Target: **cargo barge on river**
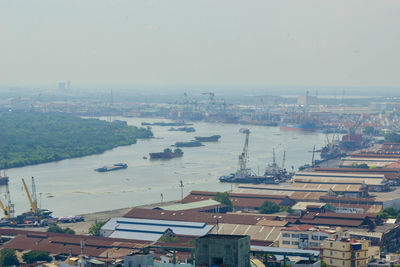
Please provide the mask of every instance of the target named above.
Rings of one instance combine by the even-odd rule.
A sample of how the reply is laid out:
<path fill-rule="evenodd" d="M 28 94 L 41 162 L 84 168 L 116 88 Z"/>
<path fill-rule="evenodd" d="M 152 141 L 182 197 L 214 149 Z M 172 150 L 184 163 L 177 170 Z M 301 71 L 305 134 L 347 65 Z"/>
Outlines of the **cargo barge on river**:
<path fill-rule="evenodd" d="M 100 168 L 95 169 L 95 171 L 100 172 L 105 172 L 118 170 L 122 169 L 126 169 L 128 166 L 127 164 L 123 163 L 119 163 L 109 166 L 104 166 Z"/>

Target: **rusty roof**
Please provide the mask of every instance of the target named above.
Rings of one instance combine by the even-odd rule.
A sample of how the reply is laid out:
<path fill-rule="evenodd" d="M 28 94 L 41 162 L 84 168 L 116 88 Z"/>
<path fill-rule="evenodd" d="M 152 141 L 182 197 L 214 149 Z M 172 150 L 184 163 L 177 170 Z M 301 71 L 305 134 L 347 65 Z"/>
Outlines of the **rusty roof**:
<path fill-rule="evenodd" d="M 230 214 L 220 214 L 204 212 L 190 211 L 181 211 L 177 212 L 175 211 L 159 210 L 151 209 L 133 208 L 123 217 L 132 218 L 141 218 L 146 219 L 167 220 L 182 221 L 195 222 L 202 222 L 210 224 L 222 223 L 243 224 L 252 225 L 256 225 L 258 221 L 267 219 L 272 220 L 277 219 L 277 216 L 271 215 L 264 215 L 260 214 L 251 216 L 245 216 L 238 214 L 228 213 Z"/>
<path fill-rule="evenodd" d="M 0 229 L 0 235 L 16 236 L 14 238 L 4 244 L 3 247 L 8 248 L 12 248 L 20 251 L 33 250 L 45 251 L 54 254 L 62 254 L 69 255 L 70 251 L 72 255 L 81 255 L 81 241 L 85 242 L 84 254 L 93 257 L 106 257 L 107 254 L 110 259 L 114 254 L 115 258 L 120 258 L 144 247 L 151 243 L 145 241 L 109 238 L 103 237 L 78 235 L 74 235 L 55 233 L 45 233 L 30 231 L 11 229 Z"/>

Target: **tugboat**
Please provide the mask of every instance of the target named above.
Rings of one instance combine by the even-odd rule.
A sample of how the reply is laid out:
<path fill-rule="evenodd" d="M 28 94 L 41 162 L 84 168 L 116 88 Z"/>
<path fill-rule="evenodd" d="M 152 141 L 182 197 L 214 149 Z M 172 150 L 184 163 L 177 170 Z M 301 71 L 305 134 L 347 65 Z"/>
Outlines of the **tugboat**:
<path fill-rule="evenodd" d="M 128 166 L 127 164 L 123 163 L 119 163 L 109 166 L 104 166 L 100 168 L 95 169 L 95 171 L 100 172 L 105 172 L 118 170 L 122 169 L 126 169 Z"/>
<path fill-rule="evenodd" d="M 182 157 L 184 153 L 183 152 L 182 150 L 178 148 L 173 151 L 171 149 L 167 148 L 162 152 L 154 153 L 149 153 L 150 157 L 150 159 L 169 159 L 178 157 Z"/>
<path fill-rule="evenodd" d="M 213 136 L 206 137 L 202 137 L 196 136 L 195 139 L 196 141 L 203 142 L 218 142 L 221 137 L 220 135 L 211 135 Z"/>

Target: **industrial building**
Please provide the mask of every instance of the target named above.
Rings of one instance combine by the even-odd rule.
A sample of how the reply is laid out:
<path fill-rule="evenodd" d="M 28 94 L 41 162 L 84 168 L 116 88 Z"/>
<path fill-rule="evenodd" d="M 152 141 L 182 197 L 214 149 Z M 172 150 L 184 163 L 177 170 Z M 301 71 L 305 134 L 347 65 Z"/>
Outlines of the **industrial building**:
<path fill-rule="evenodd" d="M 100 231 L 102 236 L 114 238 L 129 239 L 151 241 L 156 241 L 167 232 L 182 236 L 198 237 L 206 234 L 214 227 L 205 223 L 180 221 L 158 220 L 134 218 L 118 218 L 109 220 L 105 225 L 103 225 Z"/>

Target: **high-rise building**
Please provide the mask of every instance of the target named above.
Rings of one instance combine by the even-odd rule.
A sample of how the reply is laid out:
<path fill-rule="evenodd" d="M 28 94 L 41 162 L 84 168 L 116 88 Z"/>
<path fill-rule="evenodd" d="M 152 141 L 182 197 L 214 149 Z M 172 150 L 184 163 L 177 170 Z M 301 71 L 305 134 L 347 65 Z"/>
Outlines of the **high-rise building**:
<path fill-rule="evenodd" d="M 65 90 L 65 84 L 66 86 L 65 82 L 59 82 L 58 85 L 58 89 L 61 90 Z"/>

